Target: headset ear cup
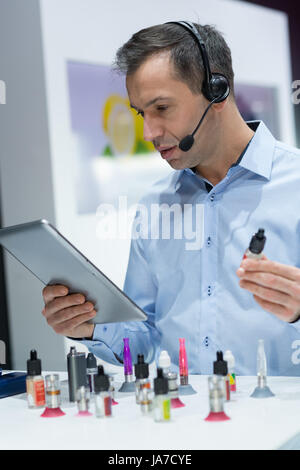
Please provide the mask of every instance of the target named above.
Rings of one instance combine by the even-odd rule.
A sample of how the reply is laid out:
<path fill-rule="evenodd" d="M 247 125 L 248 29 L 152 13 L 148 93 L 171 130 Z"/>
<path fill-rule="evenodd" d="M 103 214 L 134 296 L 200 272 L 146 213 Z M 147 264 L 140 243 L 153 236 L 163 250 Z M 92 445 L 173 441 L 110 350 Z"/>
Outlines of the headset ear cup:
<path fill-rule="evenodd" d="M 217 98 L 215 102 L 218 103 L 224 101 L 229 95 L 230 91 L 230 87 L 229 83 L 227 79 L 224 75 L 220 74 L 212 74 L 212 78 L 209 83 L 211 101 Z"/>

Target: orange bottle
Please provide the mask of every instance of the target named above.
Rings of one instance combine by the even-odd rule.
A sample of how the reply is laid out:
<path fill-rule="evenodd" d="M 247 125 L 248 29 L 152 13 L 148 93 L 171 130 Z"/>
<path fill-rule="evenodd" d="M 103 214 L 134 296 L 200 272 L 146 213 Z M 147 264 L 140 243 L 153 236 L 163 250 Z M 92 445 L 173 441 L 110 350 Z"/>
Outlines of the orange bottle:
<path fill-rule="evenodd" d="M 45 406 L 45 392 L 44 379 L 41 373 L 41 360 L 37 358 L 37 354 L 36 350 L 31 350 L 30 355 L 30 359 L 27 360 L 27 372 L 26 385 L 28 408 L 40 408 Z"/>

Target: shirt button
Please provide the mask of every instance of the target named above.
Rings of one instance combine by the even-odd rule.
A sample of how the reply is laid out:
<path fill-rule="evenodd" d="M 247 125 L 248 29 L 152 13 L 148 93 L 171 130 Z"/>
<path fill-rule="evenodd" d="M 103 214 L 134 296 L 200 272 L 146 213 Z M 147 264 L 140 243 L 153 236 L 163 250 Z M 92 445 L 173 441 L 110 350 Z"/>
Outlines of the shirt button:
<path fill-rule="evenodd" d="M 209 296 L 210 296 L 212 292 L 211 291 L 211 286 L 208 286 L 207 291 Z"/>
<path fill-rule="evenodd" d="M 208 237 L 207 240 L 207 246 L 210 246 L 211 244 L 211 237 Z"/>
<path fill-rule="evenodd" d="M 213 194 L 215 193 L 211 194 L 210 199 L 212 201 L 214 201 L 215 194 Z"/>
<path fill-rule="evenodd" d="M 209 345 L 209 339 L 207 335 L 204 339 L 204 344 L 207 348 Z"/>

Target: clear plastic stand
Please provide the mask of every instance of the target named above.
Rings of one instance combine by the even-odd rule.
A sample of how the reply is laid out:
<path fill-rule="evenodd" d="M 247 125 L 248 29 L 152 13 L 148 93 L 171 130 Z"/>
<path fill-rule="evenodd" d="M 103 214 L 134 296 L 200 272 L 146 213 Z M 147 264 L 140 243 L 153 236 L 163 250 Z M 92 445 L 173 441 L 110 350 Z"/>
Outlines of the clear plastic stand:
<path fill-rule="evenodd" d="M 135 382 L 128 382 L 124 381 L 122 385 L 118 392 L 127 393 L 135 393 Z"/>
<path fill-rule="evenodd" d="M 185 385 L 179 385 L 178 391 L 179 393 L 179 395 L 193 395 L 198 393 L 194 390 L 194 388 L 189 384 Z"/>
<path fill-rule="evenodd" d="M 250 397 L 255 398 L 266 398 L 275 396 L 267 385 L 263 386 L 265 387 L 261 387 L 257 386 L 254 390 Z"/>

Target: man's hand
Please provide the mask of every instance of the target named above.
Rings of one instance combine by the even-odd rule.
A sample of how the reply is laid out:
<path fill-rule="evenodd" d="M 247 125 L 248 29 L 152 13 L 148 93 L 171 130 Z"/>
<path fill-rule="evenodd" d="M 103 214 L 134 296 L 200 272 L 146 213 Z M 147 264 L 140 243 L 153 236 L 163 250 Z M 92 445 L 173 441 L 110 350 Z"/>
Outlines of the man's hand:
<path fill-rule="evenodd" d="M 262 308 L 275 315 L 280 319 L 287 322 L 292 322 L 298 319 L 300 315 L 300 269 L 298 268 L 271 261 L 266 258 L 260 260 L 244 259 L 241 264 L 240 268 L 236 272 L 240 279 L 240 286 L 245 289 L 249 290 L 254 296 L 254 298 Z"/>
<path fill-rule="evenodd" d="M 56 333 L 76 338 L 80 338 L 84 337 L 88 338 L 92 338 L 95 325 L 88 323 L 88 320 L 91 320 L 96 314 L 94 306 L 91 302 L 86 302 L 83 294 L 72 294 L 68 295 L 68 288 L 60 285 L 54 285 L 52 286 L 46 286 L 43 290 L 43 296 L 45 304 L 45 307 L 42 312 L 48 323 Z"/>

